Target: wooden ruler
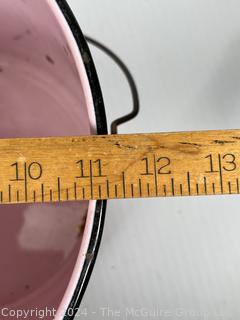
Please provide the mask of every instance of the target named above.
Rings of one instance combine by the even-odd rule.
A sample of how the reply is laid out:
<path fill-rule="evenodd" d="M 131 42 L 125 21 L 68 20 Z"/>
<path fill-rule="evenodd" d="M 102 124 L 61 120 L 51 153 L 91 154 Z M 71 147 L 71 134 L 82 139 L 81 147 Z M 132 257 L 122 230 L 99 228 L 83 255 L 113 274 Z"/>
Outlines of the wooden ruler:
<path fill-rule="evenodd" d="M 0 139 L 0 203 L 4 204 L 17 203 L 49 202 L 97 199 L 157 197 L 174 196 L 217 195 L 226 194 L 238 194 L 240 187 L 240 130 L 227 130 L 223 131 L 211 131 L 115 135 L 67 137 Z"/>

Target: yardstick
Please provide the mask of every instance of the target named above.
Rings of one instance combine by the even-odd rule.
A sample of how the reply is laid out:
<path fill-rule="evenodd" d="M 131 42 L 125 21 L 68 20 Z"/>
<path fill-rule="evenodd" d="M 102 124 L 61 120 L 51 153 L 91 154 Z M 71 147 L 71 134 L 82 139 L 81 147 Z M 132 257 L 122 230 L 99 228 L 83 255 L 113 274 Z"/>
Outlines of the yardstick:
<path fill-rule="evenodd" d="M 222 130 L 217 131 L 202 131 L 167 133 L 133 134 L 52 137 L 46 138 L 22 138 L 0 139 L 0 203 L 5 204 L 43 202 L 52 202 L 97 199 L 109 199 L 153 197 L 239 194 L 240 186 L 240 130 Z"/>

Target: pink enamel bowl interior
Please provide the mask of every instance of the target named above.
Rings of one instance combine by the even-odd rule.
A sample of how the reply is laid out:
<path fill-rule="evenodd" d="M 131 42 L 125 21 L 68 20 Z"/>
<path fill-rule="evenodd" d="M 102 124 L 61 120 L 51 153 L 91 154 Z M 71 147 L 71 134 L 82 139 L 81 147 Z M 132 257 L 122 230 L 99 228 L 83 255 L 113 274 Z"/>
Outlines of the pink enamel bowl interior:
<path fill-rule="evenodd" d="M 77 45 L 67 24 L 55 0 L 43 0 L 39 1 L 27 0 L 0 0 L 0 106 L 1 110 L 0 125 L 0 137 L 35 137 L 92 134 L 96 131 L 93 103 L 87 77 Z M 69 304 L 80 274 L 89 240 L 94 215 L 95 201 L 57 204 L 13 205 L 0 205 L 0 251 L 1 255 L 0 272 L 0 308 L 23 309 L 27 310 L 38 308 L 54 308 L 58 310 L 56 319 L 61 319 L 63 311 Z M 49 316 L 43 319 L 53 319 Z"/>

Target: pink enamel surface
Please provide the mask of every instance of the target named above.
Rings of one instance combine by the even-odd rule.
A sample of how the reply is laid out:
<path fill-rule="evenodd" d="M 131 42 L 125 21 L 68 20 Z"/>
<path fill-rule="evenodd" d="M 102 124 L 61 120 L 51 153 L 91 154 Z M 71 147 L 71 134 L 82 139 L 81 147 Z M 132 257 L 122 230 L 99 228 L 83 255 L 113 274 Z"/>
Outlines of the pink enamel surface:
<path fill-rule="evenodd" d="M 91 94 L 84 68 L 78 49 L 70 30 L 54 0 L 43 0 L 39 1 L 25 0 L 13 0 L 9 1 L 0 1 L 0 109 L 1 113 L 0 124 L 0 137 L 33 137 L 90 134 L 95 131 L 94 111 Z M 0 206 L 1 223 L 0 228 L 0 250 L 1 254 L 0 273 L 0 302 L 1 308 L 7 307 L 15 309 L 54 308 L 59 310 L 55 319 L 61 319 L 63 311 L 69 303 L 80 274 L 90 235 L 95 207 L 95 202 L 74 203 Z M 53 319 L 50 315 L 44 319 Z M 36 319 L 30 315 L 28 319 Z"/>

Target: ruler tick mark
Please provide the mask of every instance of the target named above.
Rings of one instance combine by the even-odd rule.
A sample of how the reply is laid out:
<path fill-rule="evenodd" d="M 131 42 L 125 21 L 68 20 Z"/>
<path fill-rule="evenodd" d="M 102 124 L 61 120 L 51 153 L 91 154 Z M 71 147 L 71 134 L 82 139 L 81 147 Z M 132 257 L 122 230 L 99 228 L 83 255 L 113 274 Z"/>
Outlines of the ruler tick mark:
<path fill-rule="evenodd" d="M 24 163 L 24 180 L 25 194 L 25 199 L 26 203 L 28 199 L 28 195 L 27 192 L 28 194 L 27 189 L 27 165 L 25 161 Z"/>
<path fill-rule="evenodd" d="M 175 194 L 175 191 L 174 188 L 175 190 L 174 185 L 174 178 L 171 178 L 171 187 L 173 197 Z"/>
<path fill-rule="evenodd" d="M 66 200 L 69 200 L 69 191 L 67 187 L 66 190 Z"/>
<path fill-rule="evenodd" d="M 9 201 L 11 204 L 11 186 L 9 183 L 8 188 Z"/>
<path fill-rule="evenodd" d="M 239 195 L 239 179 L 237 177 L 236 180 L 237 192 Z"/>
<path fill-rule="evenodd" d="M 76 201 L 77 199 L 77 184 L 78 183 L 74 182 L 74 197 Z"/>
<path fill-rule="evenodd" d="M 191 195 L 191 189 L 190 178 L 190 174 L 191 173 L 187 172 L 187 176 L 188 190 L 188 194 Z"/>
<path fill-rule="evenodd" d="M 212 186 L 213 194 L 215 194 L 215 183 L 213 181 Z"/>
<path fill-rule="evenodd" d="M 118 191 L 116 183 L 115 185 L 115 195 L 116 199 L 118 195 Z"/>
<path fill-rule="evenodd" d="M 33 194 L 33 201 L 36 202 L 36 191 L 34 189 Z"/>
<path fill-rule="evenodd" d="M 16 194 L 17 202 L 19 202 L 19 190 L 17 190 Z"/>
<path fill-rule="evenodd" d="M 231 186 L 231 182 L 229 180 L 228 183 L 228 188 L 229 194 L 232 194 Z"/>
<path fill-rule="evenodd" d="M 101 185 L 98 186 L 99 199 L 101 199 L 102 198 Z"/>
<path fill-rule="evenodd" d="M 157 197 L 158 195 L 158 184 L 157 177 L 156 162 L 156 158 L 154 154 L 154 172 L 155 186 L 155 191 Z"/>
<path fill-rule="evenodd" d="M 107 197 L 110 198 L 110 194 L 109 185 L 109 180 L 106 180 L 106 187 L 107 193 Z"/>
<path fill-rule="evenodd" d="M 183 193 L 182 184 L 179 185 L 180 189 L 180 193 L 182 197 Z"/>
<path fill-rule="evenodd" d="M 163 187 L 164 193 L 165 198 L 167 194 L 166 189 L 166 185 L 164 183 Z"/>
<path fill-rule="evenodd" d="M 222 155 L 218 154 L 219 169 L 220 181 L 220 186 L 222 195 L 223 193 L 223 184 L 222 171 L 221 156 Z"/>
<path fill-rule="evenodd" d="M 57 178 L 58 192 L 58 201 L 62 200 L 61 199 L 61 191 L 60 187 L 61 189 L 60 177 Z"/>
<path fill-rule="evenodd" d="M 42 182 L 41 187 L 41 192 L 42 202 L 44 202 L 44 185 Z"/>
<path fill-rule="evenodd" d="M 147 188 L 148 198 L 150 195 L 150 186 L 148 182 L 147 184 Z"/>
<path fill-rule="evenodd" d="M 82 191 L 82 198 L 84 201 L 85 197 L 85 188 L 83 186 Z"/>
<path fill-rule="evenodd" d="M 199 186 L 197 182 L 196 184 L 196 192 L 198 196 L 199 194 Z"/>
<path fill-rule="evenodd" d="M 142 183 L 140 177 L 139 179 L 139 194 L 141 198 L 142 196 Z"/>
<path fill-rule="evenodd" d="M 50 201 L 52 202 L 53 198 L 52 197 L 52 189 L 50 189 L 49 192 Z"/>
<path fill-rule="evenodd" d="M 125 174 L 126 173 L 122 172 L 122 179 L 123 189 L 123 193 L 124 199 L 126 197 L 126 193 L 125 178 Z"/>
<path fill-rule="evenodd" d="M 89 166 L 90 170 L 90 185 L 91 199 L 93 199 L 93 180 L 92 165 L 92 160 L 89 160 L 89 164 L 90 168 Z"/>
<path fill-rule="evenodd" d="M 204 190 L 206 196 L 207 194 L 207 180 L 206 176 L 203 177 L 204 181 Z"/>
<path fill-rule="evenodd" d="M 133 198 L 134 196 L 134 187 L 132 183 L 131 184 L 131 194 Z"/>

